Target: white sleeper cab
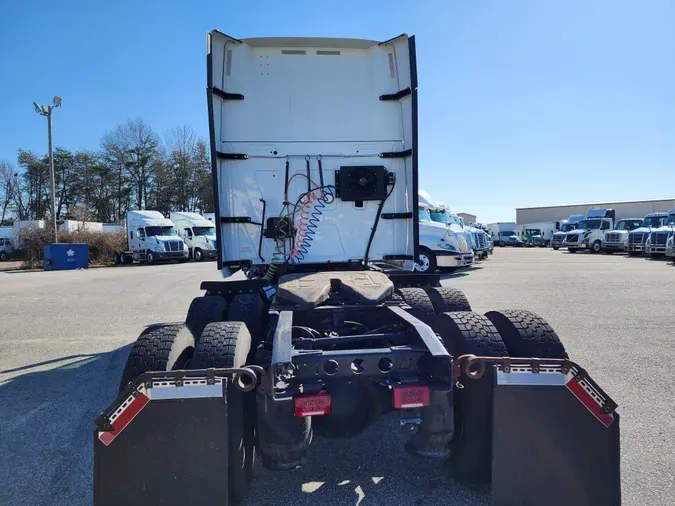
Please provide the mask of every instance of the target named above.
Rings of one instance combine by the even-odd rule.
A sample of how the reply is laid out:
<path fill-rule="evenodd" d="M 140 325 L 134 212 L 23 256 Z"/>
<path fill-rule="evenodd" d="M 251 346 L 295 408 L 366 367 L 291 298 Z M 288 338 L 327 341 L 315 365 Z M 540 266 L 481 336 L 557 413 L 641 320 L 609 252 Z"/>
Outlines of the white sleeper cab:
<path fill-rule="evenodd" d="M 128 243 L 127 250 L 115 253 L 114 259 L 116 264 L 129 263 L 136 261 L 144 261 L 149 264 L 164 261 L 175 260 L 183 264 L 188 258 L 188 250 L 182 239 L 177 234 L 173 222 L 165 217 L 159 212 L 155 211 L 140 210 L 138 211 L 128 211 L 126 218 L 126 235 Z"/>
<path fill-rule="evenodd" d="M 215 260 L 217 256 L 216 232 L 214 223 L 208 220 L 198 213 L 190 212 L 172 212 L 169 217 L 174 224 L 178 234 L 183 240 L 187 246 L 188 250 L 188 257 L 200 261 L 207 259 L 211 259 Z"/>

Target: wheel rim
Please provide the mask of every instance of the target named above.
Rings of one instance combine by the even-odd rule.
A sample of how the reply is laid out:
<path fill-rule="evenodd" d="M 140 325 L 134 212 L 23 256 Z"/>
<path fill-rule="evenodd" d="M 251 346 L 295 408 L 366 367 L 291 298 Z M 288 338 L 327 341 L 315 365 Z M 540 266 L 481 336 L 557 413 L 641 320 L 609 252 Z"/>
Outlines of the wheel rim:
<path fill-rule="evenodd" d="M 415 268 L 417 271 L 421 272 L 425 272 L 429 269 L 430 263 L 428 256 L 424 254 L 420 254 L 419 257 L 418 263 L 416 263 Z"/>
<path fill-rule="evenodd" d="M 596 242 L 596 244 L 595 242 L 593 248 L 595 252 L 599 252 L 600 250 L 600 244 Z"/>
<path fill-rule="evenodd" d="M 202 254 L 201 250 L 196 250 L 194 254 L 195 258 L 197 261 L 201 260 L 202 256 Z"/>

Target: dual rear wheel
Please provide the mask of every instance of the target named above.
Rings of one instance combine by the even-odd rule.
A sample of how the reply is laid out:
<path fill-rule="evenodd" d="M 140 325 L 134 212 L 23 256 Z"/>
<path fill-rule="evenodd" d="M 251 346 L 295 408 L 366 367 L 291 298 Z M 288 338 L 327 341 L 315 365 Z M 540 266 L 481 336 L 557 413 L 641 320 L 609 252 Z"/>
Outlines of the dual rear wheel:
<path fill-rule="evenodd" d="M 198 297 L 192 301 L 185 324 L 159 325 L 147 328 L 139 337 L 132 348 L 121 378 L 120 391 L 141 374 L 150 371 L 170 371 L 174 370 L 242 367 L 246 364 L 251 351 L 263 328 L 267 310 L 264 301 L 256 295 L 235 295 L 228 305 L 224 298 L 217 296 Z M 230 383 L 227 390 L 228 413 L 228 479 L 229 501 L 234 504 L 241 501 L 249 489 L 255 457 L 255 409 L 254 392 L 243 392 Z"/>
<path fill-rule="evenodd" d="M 468 353 L 476 356 L 513 357 L 568 358 L 564 347 L 556 333 L 545 320 L 533 312 L 522 310 L 489 311 L 484 315 L 472 312 L 469 302 L 461 291 L 448 287 L 424 288 L 402 288 L 397 292 L 409 306 L 412 315 L 432 326 L 454 358 Z M 480 380 L 461 377 L 459 383 L 463 388 L 454 388 L 454 407 L 455 431 L 452 443 L 452 453 L 447 462 L 451 473 L 458 480 L 469 483 L 486 483 L 491 479 L 492 435 L 493 371 L 489 368 Z"/>

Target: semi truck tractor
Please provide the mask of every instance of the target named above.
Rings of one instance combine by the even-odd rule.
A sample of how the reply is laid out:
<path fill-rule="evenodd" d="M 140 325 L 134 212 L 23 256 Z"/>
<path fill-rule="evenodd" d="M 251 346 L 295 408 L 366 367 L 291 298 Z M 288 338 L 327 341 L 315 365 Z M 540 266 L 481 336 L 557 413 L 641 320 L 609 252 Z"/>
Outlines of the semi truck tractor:
<path fill-rule="evenodd" d="M 576 229 L 579 222 L 583 219 L 585 215 L 570 215 L 568 219 L 560 221 L 560 230 L 554 233 L 551 239 L 550 246 L 555 250 L 557 250 L 564 246 L 566 239 L 568 233 Z"/>
<path fill-rule="evenodd" d="M 629 232 L 636 229 L 641 226 L 642 220 L 641 218 L 624 218 L 616 222 L 613 230 L 606 233 L 602 243 L 602 252 L 610 254 L 617 252 L 626 252 L 628 247 L 628 240 Z"/>
<path fill-rule="evenodd" d="M 645 249 L 646 253 L 655 258 L 665 256 L 667 247 L 668 240 L 672 237 L 675 229 L 675 209 L 668 211 L 668 215 L 663 226 L 651 231 L 647 240 Z"/>
<path fill-rule="evenodd" d="M 216 233 L 214 223 L 206 219 L 200 214 L 192 212 L 172 212 L 169 217 L 174 224 L 179 237 L 180 235 L 188 248 L 188 257 L 200 262 L 206 259 L 215 259 L 217 250 L 216 247 Z"/>
<path fill-rule="evenodd" d="M 163 216 L 160 212 L 144 210 L 137 211 L 129 211 L 126 216 L 125 229 L 127 240 L 127 250 L 114 253 L 114 260 L 116 264 L 130 263 L 134 261 L 143 261 L 149 264 L 165 261 L 175 260 L 182 264 L 188 260 L 188 250 L 182 239 L 178 236 L 173 222 Z"/>
<path fill-rule="evenodd" d="M 418 260 L 415 266 L 416 271 L 424 273 L 434 273 L 437 268 L 450 270 L 465 267 L 469 267 L 473 264 L 474 256 L 471 246 L 461 228 L 457 231 L 440 218 L 439 208 L 432 210 L 425 204 L 419 202 L 419 249 Z M 431 218 L 433 211 L 436 219 Z"/>
<path fill-rule="evenodd" d="M 308 448 L 314 438 L 348 438 L 394 417 L 404 436 L 403 450 L 416 458 L 447 461 L 447 465 L 424 468 L 463 483 L 491 482 L 492 503 L 524 506 L 586 504 L 609 506 L 620 505 L 619 415 L 615 403 L 584 368 L 570 358 L 557 334 L 542 317 L 526 310 L 473 311 L 462 291 L 440 284 L 440 276 L 413 270 L 421 248 L 418 194 L 418 81 L 414 38 L 401 35 L 385 41 L 303 37 L 238 39 L 214 30 L 207 38 L 207 91 L 218 248 L 217 267 L 225 279 L 201 282 L 205 294 L 192 300 L 184 323 L 153 324 L 144 330 L 132 348 L 120 381 L 118 396 L 94 422 L 94 505 L 132 504 L 238 504 L 245 498 L 258 457 L 266 469 L 289 472 L 312 461 Z M 334 465 L 345 456 L 335 453 L 323 465 Z M 359 460 L 378 450 L 364 445 Z M 271 505 L 276 492 L 268 486 Z"/>
<path fill-rule="evenodd" d="M 646 251 L 646 246 L 647 240 L 652 231 L 663 226 L 665 221 L 670 213 L 664 212 L 648 213 L 643 219 L 641 225 L 637 228 L 629 232 L 628 237 L 627 251 L 630 256 L 638 256 Z"/>
<path fill-rule="evenodd" d="M 613 230 L 615 213 L 613 209 L 592 209 L 587 212 L 584 219 L 580 221 L 577 229 L 567 233 L 566 241 L 566 245 L 570 253 L 575 253 L 580 250 L 585 250 L 594 253 L 599 253 L 602 249 L 602 244 L 606 232 Z"/>

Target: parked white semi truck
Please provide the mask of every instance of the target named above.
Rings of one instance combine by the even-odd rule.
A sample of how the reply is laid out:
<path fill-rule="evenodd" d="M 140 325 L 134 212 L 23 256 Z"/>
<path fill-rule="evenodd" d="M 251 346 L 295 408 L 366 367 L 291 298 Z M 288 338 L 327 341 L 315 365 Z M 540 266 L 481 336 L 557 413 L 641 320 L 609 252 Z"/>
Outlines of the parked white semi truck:
<path fill-rule="evenodd" d="M 610 254 L 616 252 L 623 252 L 627 251 L 628 245 L 628 240 L 629 232 L 640 227 L 643 219 L 637 218 L 624 218 L 616 222 L 613 231 L 606 233 L 602 245 L 603 252 Z"/>
<path fill-rule="evenodd" d="M 456 231 L 437 215 L 436 220 L 432 219 L 432 209 L 427 205 L 420 202 L 418 214 L 419 224 L 419 257 L 415 267 L 416 271 L 424 273 L 432 273 L 438 268 L 453 268 L 468 267 L 472 265 L 474 260 L 474 255 L 466 236 L 460 229 Z M 439 210 L 434 208 L 434 213 L 438 214 Z"/>
<path fill-rule="evenodd" d="M 662 227 L 668 216 L 668 212 L 658 212 L 654 213 L 650 213 L 645 216 L 640 227 L 630 232 L 629 231 L 627 248 L 629 256 L 637 256 L 646 251 L 646 243 L 650 233 L 655 229 Z"/>
<path fill-rule="evenodd" d="M 674 234 L 667 240 L 666 247 L 666 256 L 671 258 L 675 257 L 675 234 Z"/>
<path fill-rule="evenodd" d="M 669 211 L 668 216 L 663 226 L 651 231 L 646 242 L 646 253 L 653 257 L 665 256 L 666 252 L 668 241 L 673 235 L 675 228 L 675 209 Z"/>
<path fill-rule="evenodd" d="M 571 232 L 577 228 L 580 221 L 586 216 L 581 214 L 579 215 L 570 215 L 568 219 L 560 221 L 560 230 L 552 235 L 550 244 L 553 249 L 557 250 L 565 246 L 566 238 L 568 233 Z"/>
<path fill-rule="evenodd" d="M 217 248 L 216 245 L 216 232 L 214 224 L 198 213 L 188 212 L 172 212 L 169 217 L 174 224 L 178 235 L 181 236 L 188 248 L 188 258 L 193 258 L 197 261 L 202 261 L 205 259 L 216 259 Z"/>
<path fill-rule="evenodd" d="M 580 250 L 587 250 L 593 253 L 599 253 L 602 249 L 602 244 L 606 232 L 613 230 L 615 213 L 613 209 L 592 209 L 587 212 L 585 218 L 579 224 L 578 228 L 572 232 L 568 233 L 566 239 L 566 245 L 570 253 L 575 253 Z"/>
<path fill-rule="evenodd" d="M 451 211 L 450 207 L 443 203 L 432 198 L 428 192 L 421 190 L 418 193 L 418 202 L 423 205 L 428 209 L 432 221 L 444 224 L 455 234 L 459 236 L 463 235 L 468 248 L 467 252 L 463 250 L 459 253 L 470 253 L 475 254 L 477 248 L 470 228 L 465 225 L 460 217 Z"/>
<path fill-rule="evenodd" d="M 128 243 L 127 250 L 114 254 L 114 260 L 116 264 L 129 263 L 136 261 L 144 261 L 149 264 L 161 261 L 175 260 L 181 263 L 187 262 L 188 256 L 188 250 L 183 240 L 178 236 L 172 221 L 166 218 L 159 212 L 155 211 L 140 210 L 138 211 L 128 211 L 126 218 L 126 235 Z"/>

